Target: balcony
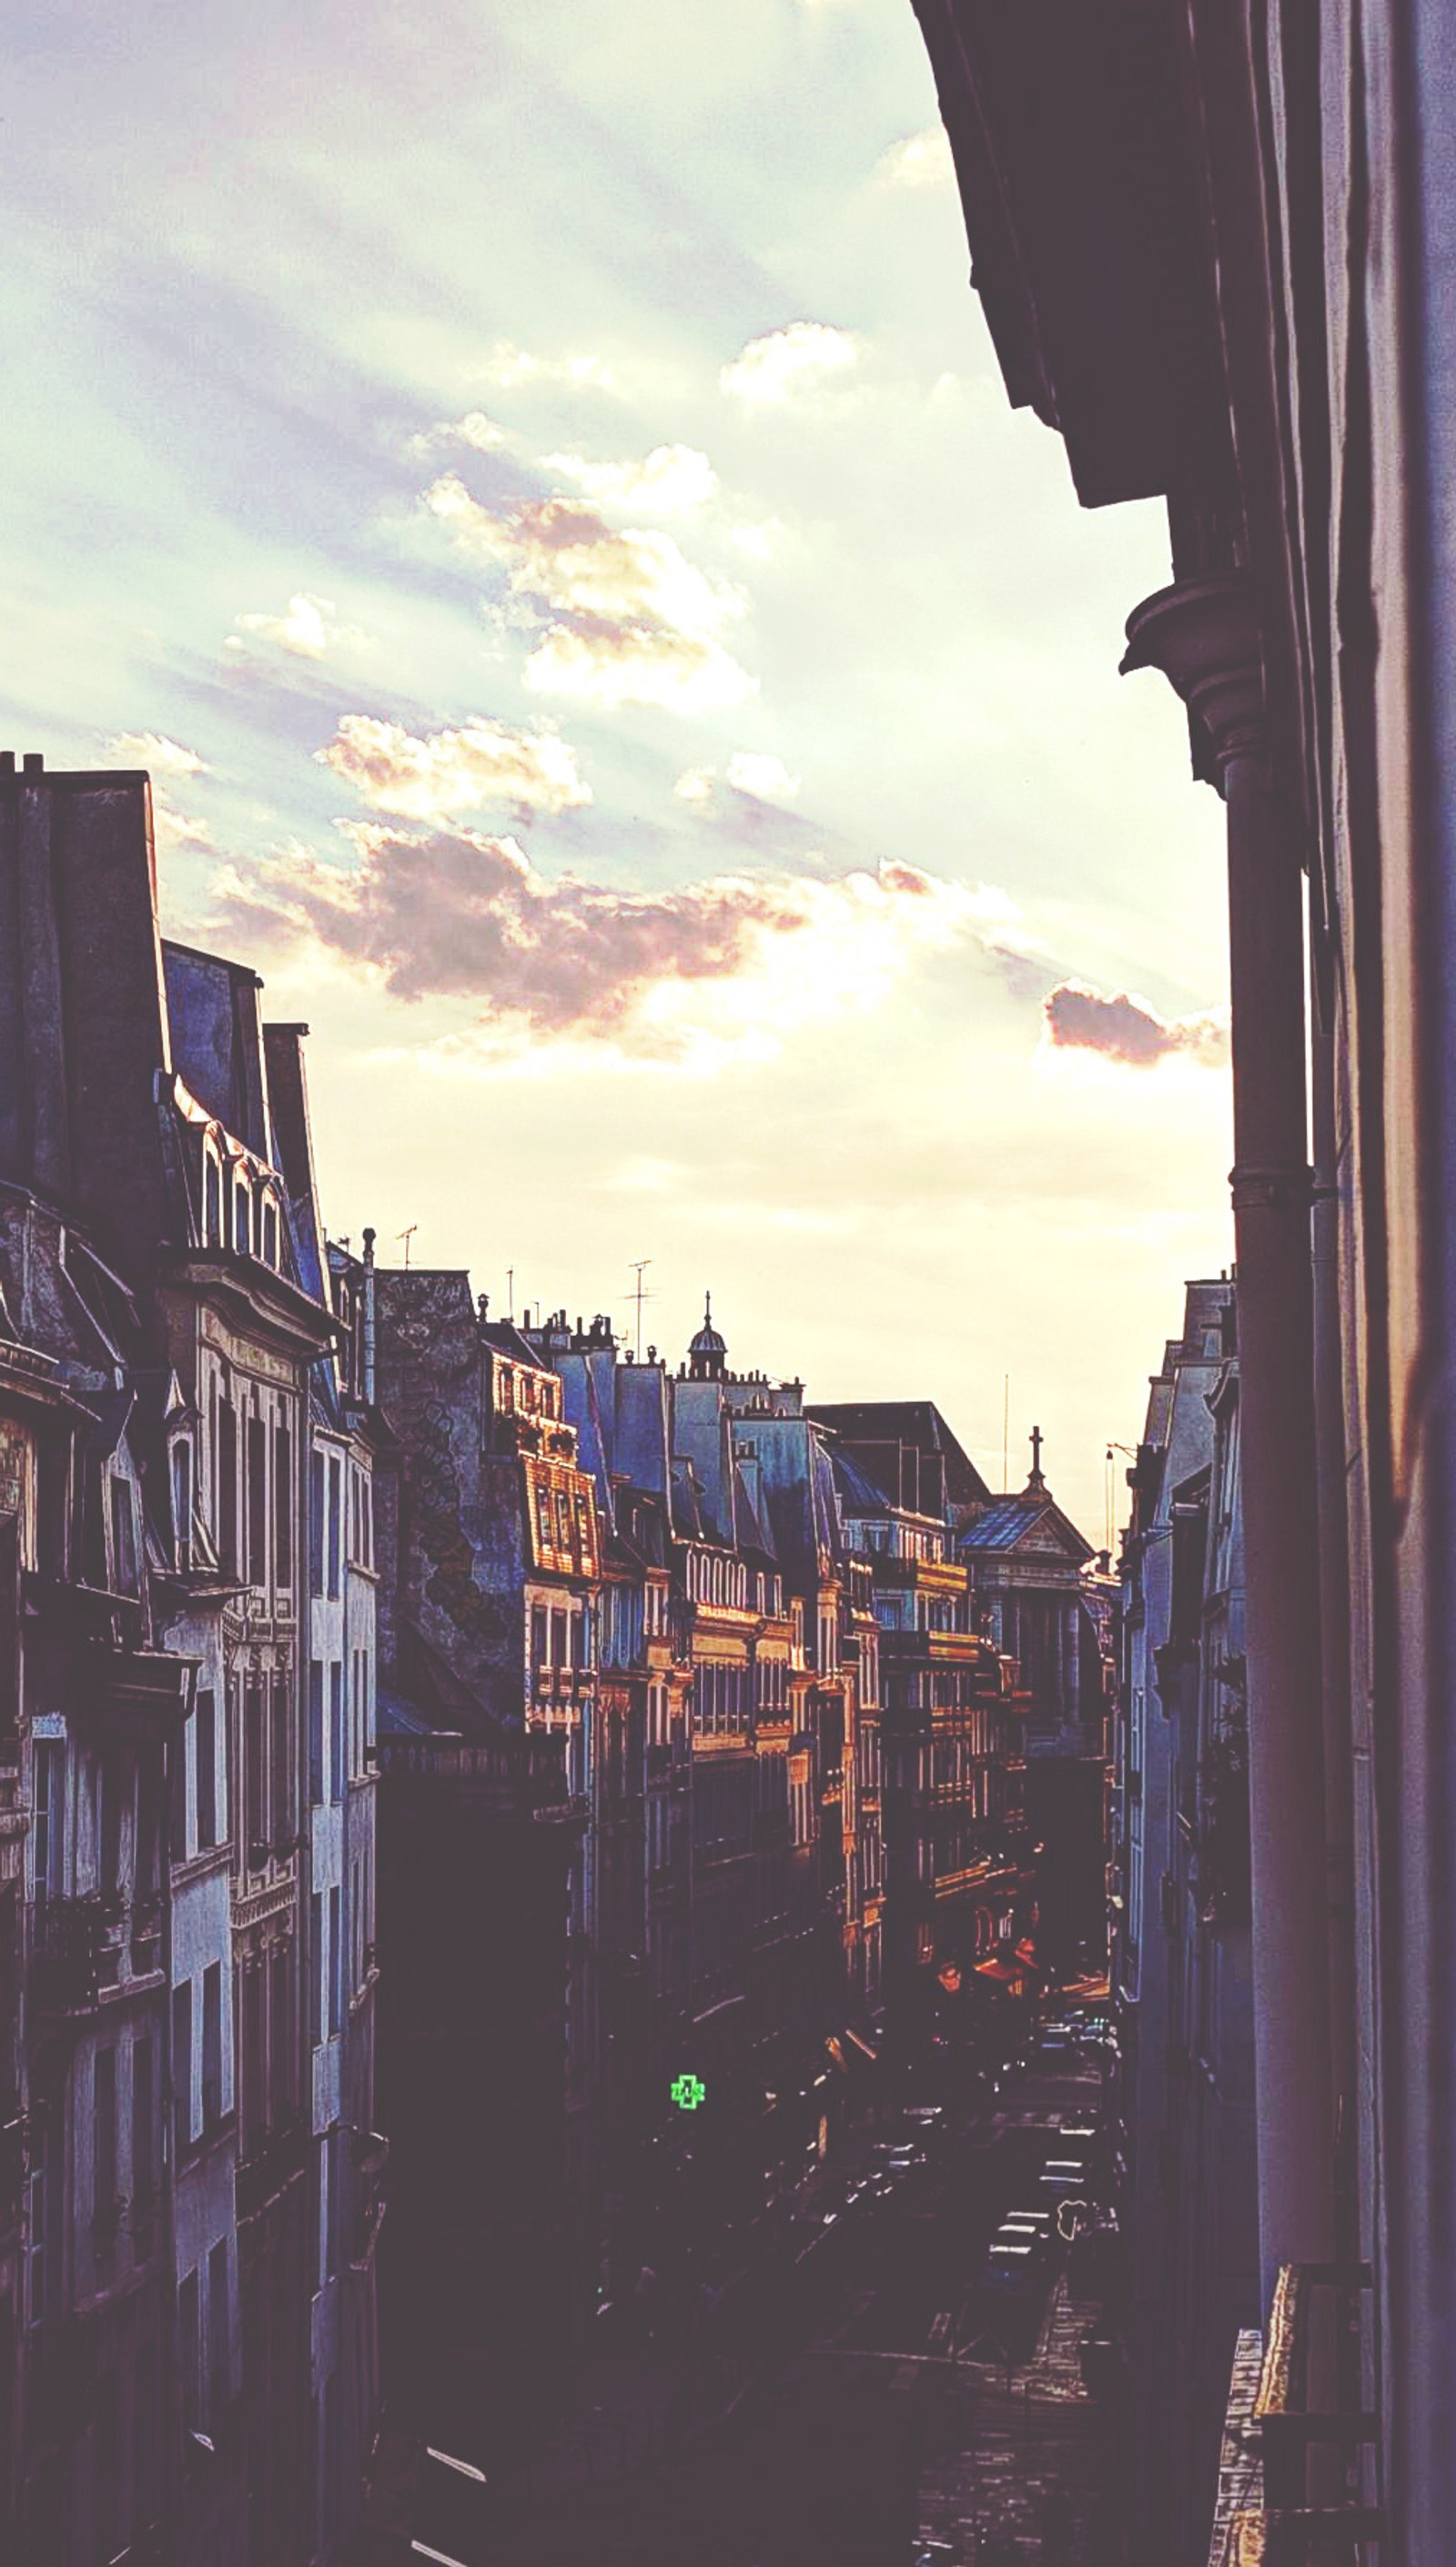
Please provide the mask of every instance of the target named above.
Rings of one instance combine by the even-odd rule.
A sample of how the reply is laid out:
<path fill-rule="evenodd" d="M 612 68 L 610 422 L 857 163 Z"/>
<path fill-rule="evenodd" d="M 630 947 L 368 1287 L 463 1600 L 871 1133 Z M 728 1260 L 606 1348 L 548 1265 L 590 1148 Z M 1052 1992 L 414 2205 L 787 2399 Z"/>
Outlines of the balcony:
<path fill-rule="evenodd" d="M 1378 2424 L 1350 2394 L 1358 2371 L 1359 2301 L 1371 2286 L 1367 2267 L 1286 2266 L 1280 2274 L 1265 2342 L 1254 2329 L 1239 2334 L 1225 2422 L 1208 2567 L 1357 2567 L 1381 2540 L 1382 2516 L 1359 2502 L 1360 2450 L 1377 2439 Z M 1325 2455 L 1314 2473 L 1310 2465 L 1315 2451 Z"/>
<path fill-rule="evenodd" d="M 238 2164 L 235 2179 L 236 2218 L 239 2224 L 263 2210 L 307 2165 L 311 2135 L 304 2114 L 295 2107 L 277 2119 L 248 2158 Z"/>
<path fill-rule="evenodd" d="M 99 2006 L 104 1977 L 109 1966 L 115 1971 L 115 1945 L 109 1942 L 110 1919 L 100 1894 L 75 1897 L 50 1897 L 35 1913 L 31 1958 L 31 2000 L 39 2014 L 65 2018 L 84 2016 Z"/>

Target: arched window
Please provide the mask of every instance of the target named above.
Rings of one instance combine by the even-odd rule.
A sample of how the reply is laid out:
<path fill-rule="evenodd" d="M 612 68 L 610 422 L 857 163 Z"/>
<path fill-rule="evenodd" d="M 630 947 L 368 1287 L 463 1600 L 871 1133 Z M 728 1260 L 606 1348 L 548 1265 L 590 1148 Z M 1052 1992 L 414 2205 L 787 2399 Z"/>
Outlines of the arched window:
<path fill-rule="evenodd" d="M 174 1554 L 177 1569 L 184 1572 L 190 1569 L 192 1554 L 192 1451 L 189 1439 L 179 1438 L 173 1443 L 171 1459 Z"/>
<path fill-rule="evenodd" d="M 262 1222 L 261 1255 L 266 1265 L 276 1270 L 279 1264 L 279 1217 L 276 1199 L 269 1191 L 261 1197 Z"/>
<path fill-rule="evenodd" d="M 233 1209 L 234 1247 L 237 1253 L 247 1256 L 251 1251 L 251 1200 L 249 1188 L 244 1178 L 239 1176 L 234 1179 L 233 1196 Z"/>

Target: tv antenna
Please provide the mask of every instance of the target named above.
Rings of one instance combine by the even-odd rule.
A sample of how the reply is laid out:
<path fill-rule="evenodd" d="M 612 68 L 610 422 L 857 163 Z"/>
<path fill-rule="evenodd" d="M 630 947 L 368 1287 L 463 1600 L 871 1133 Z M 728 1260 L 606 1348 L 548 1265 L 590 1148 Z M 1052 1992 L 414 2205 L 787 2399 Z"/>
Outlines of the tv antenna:
<path fill-rule="evenodd" d="M 405 1252 L 404 1263 L 406 1272 L 410 1271 L 411 1259 L 411 1242 L 419 1227 L 418 1223 L 413 1223 L 400 1233 L 396 1235 L 398 1240 L 403 1243 Z"/>
<path fill-rule="evenodd" d="M 653 1290 L 645 1285 L 645 1272 L 654 1261 L 649 1258 L 637 1261 L 628 1261 L 637 1279 L 636 1284 L 630 1295 L 635 1305 L 635 1360 L 642 1361 L 642 1348 L 643 1309 L 646 1300 L 656 1296 Z"/>

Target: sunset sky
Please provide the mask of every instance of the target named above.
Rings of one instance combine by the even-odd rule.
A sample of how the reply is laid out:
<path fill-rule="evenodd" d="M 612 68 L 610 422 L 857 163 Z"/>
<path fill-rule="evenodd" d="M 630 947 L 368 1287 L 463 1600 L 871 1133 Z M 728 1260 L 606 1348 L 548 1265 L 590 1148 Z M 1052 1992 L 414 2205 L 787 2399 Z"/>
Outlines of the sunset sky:
<path fill-rule="evenodd" d="M 313 1107 L 331 1229 L 414 1235 L 416 1262 L 466 1266 L 492 1299 L 627 1316 L 632 1260 L 651 1259 L 645 1335 L 680 1353 L 709 1287 L 734 1363 L 803 1376 L 817 1398 L 932 1395 L 998 1485 L 1008 1373 L 1016 1483 L 1039 1421 L 1050 1483 L 1100 1545 L 1107 1440 L 1131 1443 L 1185 1277 L 1227 1264 L 1229 1131 L 1219 806 L 1189 781 L 1186 727 L 1160 679 L 1116 676 L 1126 613 L 1169 575 L 1160 509 L 1079 510 L 1054 436 L 1007 404 L 977 300 L 930 73 L 908 0 L 204 0 L 98 10 L 15 0 L 7 18 L 3 737 L 57 765 L 151 765 L 167 930 L 257 964 L 271 1013 L 310 1020 Z"/>

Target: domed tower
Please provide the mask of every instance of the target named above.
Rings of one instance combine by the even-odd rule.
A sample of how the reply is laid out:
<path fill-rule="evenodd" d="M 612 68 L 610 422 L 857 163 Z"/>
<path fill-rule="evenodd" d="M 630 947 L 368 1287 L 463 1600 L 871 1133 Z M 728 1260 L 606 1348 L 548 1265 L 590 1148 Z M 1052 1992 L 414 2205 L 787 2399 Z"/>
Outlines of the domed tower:
<path fill-rule="evenodd" d="M 723 1380 L 727 1370 L 727 1348 L 725 1340 L 712 1324 L 711 1291 L 706 1294 L 704 1323 L 689 1344 L 690 1377 L 695 1380 Z"/>

